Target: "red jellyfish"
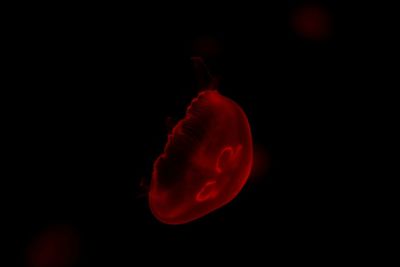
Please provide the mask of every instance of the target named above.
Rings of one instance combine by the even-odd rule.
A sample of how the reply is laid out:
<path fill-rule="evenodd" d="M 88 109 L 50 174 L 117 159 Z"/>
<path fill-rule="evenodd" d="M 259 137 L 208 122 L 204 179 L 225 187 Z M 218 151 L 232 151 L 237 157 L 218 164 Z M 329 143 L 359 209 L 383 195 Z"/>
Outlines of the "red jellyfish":
<path fill-rule="evenodd" d="M 177 123 L 169 136 L 164 152 L 155 160 L 149 194 L 149 203 L 151 211 L 158 220 L 167 224 L 183 224 L 197 219 L 227 204 L 238 195 L 250 175 L 253 159 L 253 147 L 251 133 L 248 119 L 240 106 L 230 99 L 222 95 L 216 90 L 206 90 L 201 92 L 192 101 L 187 109 L 185 117 Z"/>

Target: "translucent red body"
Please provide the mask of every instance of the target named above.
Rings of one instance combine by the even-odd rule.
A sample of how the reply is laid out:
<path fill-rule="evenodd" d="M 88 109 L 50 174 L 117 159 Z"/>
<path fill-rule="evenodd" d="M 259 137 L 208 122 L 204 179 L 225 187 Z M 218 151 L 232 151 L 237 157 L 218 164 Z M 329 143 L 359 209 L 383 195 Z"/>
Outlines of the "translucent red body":
<path fill-rule="evenodd" d="M 250 127 L 246 115 L 236 103 L 213 90 L 207 90 L 200 93 L 192 102 L 188 108 L 185 117 L 174 127 L 163 152 L 155 162 L 150 186 L 149 199 L 150 208 L 155 217 L 163 223 L 172 224 L 183 224 L 199 218 L 228 203 L 238 194 L 246 182 L 251 171 L 253 159 L 253 148 Z"/>

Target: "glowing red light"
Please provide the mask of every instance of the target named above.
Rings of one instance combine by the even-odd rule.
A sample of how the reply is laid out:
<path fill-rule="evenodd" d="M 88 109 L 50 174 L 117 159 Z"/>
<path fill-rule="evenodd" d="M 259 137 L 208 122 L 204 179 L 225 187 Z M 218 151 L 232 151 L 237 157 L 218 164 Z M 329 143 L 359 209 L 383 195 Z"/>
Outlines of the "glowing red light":
<path fill-rule="evenodd" d="M 312 40 L 316 41 L 325 39 L 329 37 L 331 33 L 331 18 L 329 12 L 324 8 L 320 6 L 316 5 L 307 5 L 296 9 L 293 15 L 292 20 L 292 25 L 296 33 L 303 38 Z"/>
<path fill-rule="evenodd" d="M 194 54 L 198 56 L 205 57 L 214 57 L 218 55 L 221 49 L 220 44 L 216 39 L 209 36 L 204 36 L 199 38 L 198 38 L 194 41 L 193 46 Z"/>
<path fill-rule="evenodd" d="M 155 161 L 149 195 L 149 202 L 151 210 L 155 217 L 163 223 L 172 224 L 180 224 L 189 222 L 199 218 L 221 207 L 231 201 L 240 191 L 246 182 L 250 174 L 253 160 L 253 148 L 250 127 L 246 116 L 242 109 L 233 101 L 214 90 L 207 90 L 200 93 L 192 102 L 188 108 L 185 116 L 173 129 L 169 137 L 163 154 Z"/>
<path fill-rule="evenodd" d="M 28 266 L 35 267 L 69 267 L 74 265 L 78 257 L 79 243 L 78 235 L 72 227 L 67 225 L 59 225 L 57 226 L 53 226 L 47 229 L 38 236 L 30 246 L 28 250 Z"/>
<path fill-rule="evenodd" d="M 270 167 L 271 161 L 270 156 L 266 149 L 263 146 L 259 145 L 255 145 L 254 147 L 253 166 L 251 174 L 251 181 L 254 182 L 260 182 L 262 178 L 264 178 L 266 175 Z"/>

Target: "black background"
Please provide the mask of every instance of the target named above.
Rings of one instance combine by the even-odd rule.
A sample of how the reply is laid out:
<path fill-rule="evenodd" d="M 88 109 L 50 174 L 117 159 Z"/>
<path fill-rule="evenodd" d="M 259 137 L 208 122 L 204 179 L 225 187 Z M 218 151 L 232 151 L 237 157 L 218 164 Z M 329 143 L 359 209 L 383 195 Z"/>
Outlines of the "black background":
<path fill-rule="evenodd" d="M 28 15 L 24 20 L 12 19 L 10 25 L 18 24 L 18 31 L 13 32 L 10 70 L 12 74 L 6 116 L 10 123 L 7 145 L 11 148 L 5 163 L 12 170 L 3 178 L 10 183 L 5 219 L 14 259 L 21 266 L 24 262 L 29 244 L 46 228 L 56 224 L 69 224 L 79 233 L 81 242 L 78 266 L 96 266 L 104 263 L 110 266 L 125 266 L 162 259 L 166 264 L 183 261 L 182 254 L 189 252 L 192 260 L 210 262 L 212 256 L 233 260 L 243 257 L 267 263 L 274 259 L 283 260 L 321 255 L 334 258 L 351 247 L 357 226 L 353 220 L 357 211 L 357 201 L 351 197 L 355 177 L 346 167 L 351 164 L 350 129 L 355 122 L 351 110 L 356 93 L 354 73 L 355 61 L 352 40 L 348 38 L 348 21 L 339 13 L 334 1 L 319 3 L 328 10 L 333 22 L 330 38 L 318 42 L 299 37 L 290 25 L 291 14 L 305 1 L 269 1 L 255 6 L 232 3 L 228 6 L 200 3 L 189 6 L 125 7 L 75 7 L 71 13 L 60 7 Z M 248 116 L 252 129 L 255 146 L 269 154 L 268 168 L 262 177 L 250 180 L 238 197 L 228 205 L 190 224 L 178 226 L 163 225 L 151 215 L 147 202 L 145 185 L 150 180 L 153 162 L 161 152 L 168 134 L 167 119 L 179 120 L 184 114 L 185 107 L 197 92 L 191 58 L 195 41 L 203 37 L 213 38 L 221 46 L 218 55 L 204 58 L 211 72 L 221 78 L 220 92 L 240 104 Z"/>

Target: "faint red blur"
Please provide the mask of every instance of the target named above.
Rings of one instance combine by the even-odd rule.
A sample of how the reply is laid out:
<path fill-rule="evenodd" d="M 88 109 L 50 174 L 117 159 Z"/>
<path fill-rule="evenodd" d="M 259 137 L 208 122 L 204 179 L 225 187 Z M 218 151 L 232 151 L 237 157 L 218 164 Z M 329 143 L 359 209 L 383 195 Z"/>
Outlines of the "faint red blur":
<path fill-rule="evenodd" d="M 77 232 L 71 225 L 52 225 L 40 233 L 38 235 L 32 242 L 28 248 L 27 255 L 27 266 L 32 267 L 73 267 L 77 260 L 79 251 L 79 237 Z"/>
<path fill-rule="evenodd" d="M 296 33 L 301 37 L 305 39 L 316 41 L 320 41 L 325 40 L 331 37 L 332 31 L 332 20 L 330 12 L 325 8 L 316 4 L 309 4 L 296 8 L 294 11 L 291 18 L 291 25 Z"/>
<path fill-rule="evenodd" d="M 220 43 L 215 38 L 208 36 L 203 36 L 195 39 L 193 43 L 193 51 L 195 56 L 198 56 L 206 58 L 210 58 L 214 57 L 218 55 L 220 51 Z"/>
<path fill-rule="evenodd" d="M 253 166 L 250 179 L 249 180 L 254 183 L 256 183 L 262 180 L 266 176 L 268 171 L 270 167 L 270 156 L 266 149 L 263 146 L 255 144 L 254 147 Z"/>

